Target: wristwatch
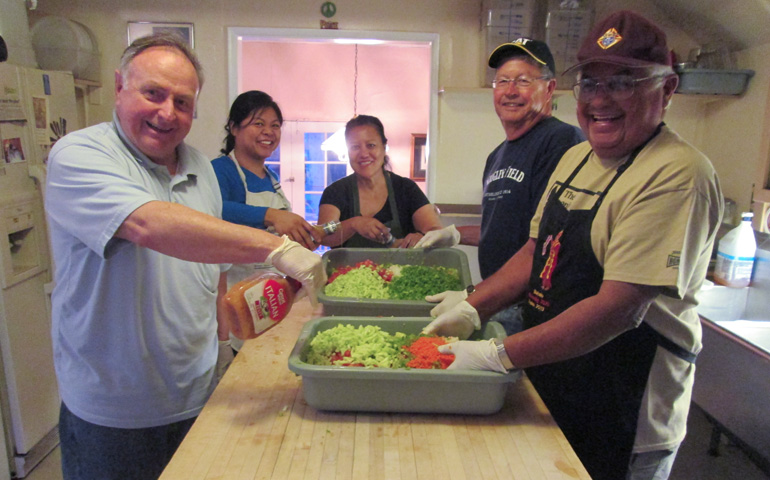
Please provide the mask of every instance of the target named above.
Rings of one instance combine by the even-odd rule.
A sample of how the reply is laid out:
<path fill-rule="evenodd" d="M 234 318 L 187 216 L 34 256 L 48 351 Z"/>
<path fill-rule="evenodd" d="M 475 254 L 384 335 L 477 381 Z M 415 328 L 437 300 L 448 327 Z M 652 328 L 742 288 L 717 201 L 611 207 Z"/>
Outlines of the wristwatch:
<path fill-rule="evenodd" d="M 502 340 L 498 339 L 494 340 L 498 356 L 506 370 L 511 370 L 515 368 L 513 364 L 508 355 Z"/>
<path fill-rule="evenodd" d="M 475 286 L 472 284 L 471 284 L 466 287 L 466 291 L 467 295 L 469 295 L 475 291 Z"/>

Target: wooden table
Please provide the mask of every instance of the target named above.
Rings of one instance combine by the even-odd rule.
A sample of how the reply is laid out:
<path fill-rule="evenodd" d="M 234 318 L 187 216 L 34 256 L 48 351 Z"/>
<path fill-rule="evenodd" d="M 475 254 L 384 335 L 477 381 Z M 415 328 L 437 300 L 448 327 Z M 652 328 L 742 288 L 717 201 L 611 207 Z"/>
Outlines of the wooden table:
<path fill-rule="evenodd" d="M 302 380 L 287 368 L 288 357 L 305 322 L 321 315 L 321 308 L 313 309 L 306 299 L 295 304 L 288 318 L 259 338 L 247 342 L 231 366 L 161 477 L 161 480 L 222 479 L 351 479 L 485 479 L 591 479 L 525 375 L 510 387 L 503 408 L 498 414 L 484 416 L 321 412 L 307 405 L 302 394 Z"/>

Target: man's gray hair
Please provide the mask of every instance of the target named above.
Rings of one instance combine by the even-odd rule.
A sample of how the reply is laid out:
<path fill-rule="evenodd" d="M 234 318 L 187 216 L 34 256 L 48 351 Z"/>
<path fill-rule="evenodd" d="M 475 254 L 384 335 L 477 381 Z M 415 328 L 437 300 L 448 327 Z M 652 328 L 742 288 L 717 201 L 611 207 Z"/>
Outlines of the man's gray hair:
<path fill-rule="evenodd" d="M 138 38 L 132 42 L 130 46 L 126 48 L 121 57 L 119 69 L 122 77 L 126 79 L 128 72 L 128 68 L 133 59 L 145 50 L 155 47 L 167 47 L 175 49 L 181 52 L 192 64 L 196 72 L 199 88 L 202 87 L 204 79 L 202 67 L 197 57 L 188 44 L 179 35 L 171 33 L 159 33 Z"/>

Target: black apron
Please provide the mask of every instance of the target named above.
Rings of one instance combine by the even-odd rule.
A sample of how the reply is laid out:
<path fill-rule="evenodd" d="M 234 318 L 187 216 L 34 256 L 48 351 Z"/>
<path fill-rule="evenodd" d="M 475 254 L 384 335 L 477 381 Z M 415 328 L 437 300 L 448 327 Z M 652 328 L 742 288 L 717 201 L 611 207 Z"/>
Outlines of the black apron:
<path fill-rule="evenodd" d="M 695 358 L 663 337 L 643 322 L 639 327 L 626 332 L 586 355 L 557 363 L 528 368 L 526 373 L 592 478 L 596 480 L 616 480 L 625 478 L 636 434 L 637 420 L 650 370 L 658 345 L 676 350 L 676 354 L 691 361 Z M 644 144 L 633 152 L 627 162 L 619 167 L 614 177 L 590 210 L 568 210 L 558 199 L 588 160 L 590 152 L 562 185 L 549 195 L 539 228 L 528 292 L 523 314 L 525 329 L 544 323 L 580 301 L 597 294 L 603 280 L 603 268 L 596 258 L 591 245 L 591 224 L 606 194 L 624 171 L 632 164 Z"/>
<path fill-rule="evenodd" d="M 394 192 L 391 181 L 390 174 L 386 171 L 384 174 L 387 188 L 388 198 L 388 202 L 391 213 L 392 219 L 383 224 L 390 229 L 391 234 L 395 238 L 404 238 L 401 226 Z M 346 248 L 386 248 L 386 244 L 370 240 L 356 233 L 352 237 L 347 240 L 342 246 Z M 353 182 L 353 217 L 361 216 L 357 181 L 354 177 Z"/>

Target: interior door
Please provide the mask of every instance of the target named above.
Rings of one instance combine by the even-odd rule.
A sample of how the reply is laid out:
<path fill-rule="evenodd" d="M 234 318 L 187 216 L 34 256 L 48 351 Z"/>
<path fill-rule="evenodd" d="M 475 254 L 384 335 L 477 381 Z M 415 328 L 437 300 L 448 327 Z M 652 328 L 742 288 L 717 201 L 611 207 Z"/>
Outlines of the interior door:
<path fill-rule="evenodd" d="M 307 122 L 286 120 L 283 125 L 280 146 L 266 162 L 275 171 L 279 173 L 282 188 L 292 204 L 292 211 L 303 216 L 309 223 L 316 223 L 318 219 L 318 207 L 322 192 L 328 185 L 352 172 L 347 161 L 340 159 L 334 152 L 321 150 L 322 142 L 345 125 L 343 122 Z"/>

